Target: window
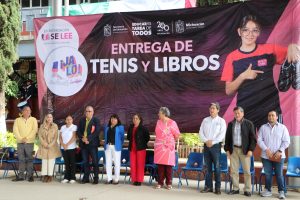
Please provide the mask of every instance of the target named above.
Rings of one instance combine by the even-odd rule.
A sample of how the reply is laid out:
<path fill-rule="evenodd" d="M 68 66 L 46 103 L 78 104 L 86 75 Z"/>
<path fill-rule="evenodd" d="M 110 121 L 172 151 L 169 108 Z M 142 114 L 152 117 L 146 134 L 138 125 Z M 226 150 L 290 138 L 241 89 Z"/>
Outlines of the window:
<path fill-rule="evenodd" d="M 40 7 L 41 6 L 40 2 L 41 4 L 40 0 L 32 0 L 32 7 Z"/>
<path fill-rule="evenodd" d="M 43 7 L 48 6 L 48 0 L 41 0 L 42 6 Z"/>
<path fill-rule="evenodd" d="M 48 0 L 20 0 L 19 3 L 20 1 L 20 5 L 22 8 L 35 7 L 44 7 L 49 6 L 48 4 Z"/>
<path fill-rule="evenodd" d="M 76 5 L 76 0 L 69 0 L 69 5 Z"/>
<path fill-rule="evenodd" d="M 21 4 L 22 8 L 29 7 L 30 7 L 30 0 L 21 0 Z"/>

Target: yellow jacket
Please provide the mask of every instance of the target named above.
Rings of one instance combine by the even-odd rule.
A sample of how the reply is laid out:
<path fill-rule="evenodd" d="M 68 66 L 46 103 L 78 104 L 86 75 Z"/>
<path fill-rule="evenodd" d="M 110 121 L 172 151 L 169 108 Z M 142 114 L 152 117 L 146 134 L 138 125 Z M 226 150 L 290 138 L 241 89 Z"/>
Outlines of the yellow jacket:
<path fill-rule="evenodd" d="M 22 117 L 20 117 L 16 119 L 13 126 L 13 132 L 16 138 L 17 142 L 18 143 L 22 143 L 22 139 L 26 138 L 27 139 L 27 143 L 34 143 L 38 129 L 38 124 L 36 118 L 32 117 L 30 117 L 25 121 L 26 120 Z"/>

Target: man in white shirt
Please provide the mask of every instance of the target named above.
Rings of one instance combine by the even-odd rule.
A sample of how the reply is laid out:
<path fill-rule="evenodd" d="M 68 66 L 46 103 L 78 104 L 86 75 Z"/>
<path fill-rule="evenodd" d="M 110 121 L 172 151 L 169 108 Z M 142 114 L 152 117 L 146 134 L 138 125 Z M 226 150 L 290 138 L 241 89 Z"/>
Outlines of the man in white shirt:
<path fill-rule="evenodd" d="M 261 156 L 266 178 L 265 185 L 265 191 L 260 195 L 263 197 L 268 197 L 272 196 L 271 188 L 272 184 L 272 176 L 273 168 L 275 173 L 277 181 L 279 195 L 278 196 L 279 199 L 285 199 L 283 179 L 283 167 L 284 161 L 286 157 L 285 153 L 285 149 L 287 149 L 290 143 L 290 138 L 289 133 L 285 125 L 278 122 L 278 115 L 276 111 L 270 111 L 268 114 L 268 123 L 261 126 L 258 136 L 258 144 L 262 150 Z"/>
<path fill-rule="evenodd" d="M 220 176 L 220 165 L 219 161 L 221 153 L 221 144 L 225 136 L 226 130 L 226 123 L 224 119 L 218 116 L 219 110 L 220 112 L 220 107 L 219 103 L 215 102 L 216 103 L 211 103 L 209 108 L 210 116 L 205 118 L 204 119 L 201 124 L 199 132 L 201 140 L 204 142 L 204 156 L 205 164 L 207 168 L 207 172 L 205 180 L 205 188 L 201 191 L 202 193 L 213 192 L 212 173 L 212 164 L 214 165 L 215 185 L 215 194 L 221 194 L 220 187 L 221 183 L 220 182 L 221 177 Z"/>

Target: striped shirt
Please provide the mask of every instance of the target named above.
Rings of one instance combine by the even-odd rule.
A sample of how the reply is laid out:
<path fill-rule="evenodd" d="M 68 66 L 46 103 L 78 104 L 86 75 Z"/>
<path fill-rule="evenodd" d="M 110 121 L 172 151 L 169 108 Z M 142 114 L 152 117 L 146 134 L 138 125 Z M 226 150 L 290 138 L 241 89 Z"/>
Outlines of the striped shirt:
<path fill-rule="evenodd" d="M 233 144 L 237 146 L 242 146 L 242 142 L 241 131 L 241 123 L 237 121 L 235 121 L 234 131 L 233 136 Z"/>
<path fill-rule="evenodd" d="M 290 138 L 288 130 L 285 125 L 282 124 L 277 122 L 273 127 L 269 123 L 262 125 L 260 129 L 259 128 L 258 139 L 258 144 L 262 150 L 261 157 L 267 159 L 266 150 L 269 149 L 272 153 L 276 153 L 279 149 L 282 153 L 282 158 L 286 157 L 285 153 L 285 149 L 289 147 L 290 142 Z"/>

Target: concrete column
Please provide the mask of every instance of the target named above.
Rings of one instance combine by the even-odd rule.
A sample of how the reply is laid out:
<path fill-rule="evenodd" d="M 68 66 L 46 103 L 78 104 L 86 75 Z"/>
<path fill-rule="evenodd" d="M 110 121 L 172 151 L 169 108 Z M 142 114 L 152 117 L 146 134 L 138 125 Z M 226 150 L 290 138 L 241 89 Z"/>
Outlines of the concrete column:
<path fill-rule="evenodd" d="M 69 16 L 69 0 L 64 0 L 64 16 Z"/>
<path fill-rule="evenodd" d="M 62 0 L 52 0 L 52 12 L 53 16 L 62 16 Z"/>

